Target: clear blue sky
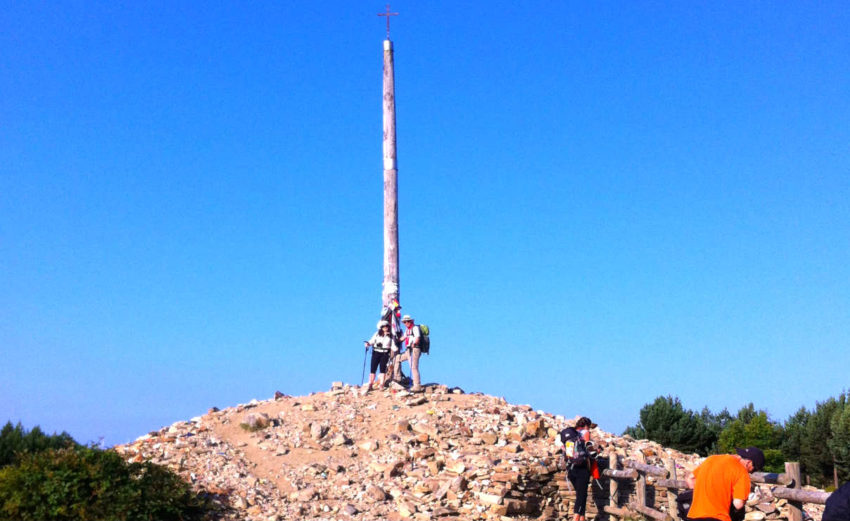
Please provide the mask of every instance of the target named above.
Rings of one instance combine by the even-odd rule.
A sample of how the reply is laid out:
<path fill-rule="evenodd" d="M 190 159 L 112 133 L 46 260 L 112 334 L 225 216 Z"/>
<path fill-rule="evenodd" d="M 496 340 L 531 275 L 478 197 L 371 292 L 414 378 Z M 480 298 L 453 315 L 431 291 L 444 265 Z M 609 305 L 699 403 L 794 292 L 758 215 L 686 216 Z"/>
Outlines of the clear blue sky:
<path fill-rule="evenodd" d="M 737 409 L 751 401 L 778 420 L 850 387 L 850 13 L 847 2 L 407 2 L 392 3 L 396 70 L 400 204 L 401 297 L 404 310 L 432 327 L 433 354 L 422 362 L 424 378 L 570 416 L 584 413 L 612 432 L 637 422 L 639 407 L 661 394 L 679 396 L 687 408 Z M 334 380 L 360 384 L 364 340 L 372 333 L 380 310 L 382 259 L 381 63 L 384 34 L 383 2 L 1 2 L 0 14 L 0 418 L 113 445 L 217 407 L 271 397 L 275 390 L 294 395 L 327 389 Z"/>

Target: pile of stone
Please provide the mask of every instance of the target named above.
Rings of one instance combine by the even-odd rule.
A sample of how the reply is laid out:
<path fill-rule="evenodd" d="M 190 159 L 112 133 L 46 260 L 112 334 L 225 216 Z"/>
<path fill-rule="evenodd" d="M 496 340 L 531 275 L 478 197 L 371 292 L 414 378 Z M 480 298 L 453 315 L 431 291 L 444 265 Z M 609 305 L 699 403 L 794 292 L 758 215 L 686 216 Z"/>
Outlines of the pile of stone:
<path fill-rule="evenodd" d="M 151 433 L 115 450 L 131 461 L 150 461 L 172 468 L 203 493 L 212 495 L 223 508 L 222 519 L 274 520 L 319 519 L 460 520 L 559 519 L 568 517 L 576 496 L 559 465 L 555 440 L 561 430 L 575 421 L 509 403 L 503 399 L 441 386 L 428 386 L 424 393 L 412 394 L 399 387 L 361 396 L 359 389 L 336 382 L 330 391 L 297 398 L 277 393 L 275 398 L 220 410 L 213 408 L 206 414 Z M 678 453 L 651 442 L 615 436 L 597 429 L 592 434 L 604 455 L 617 455 L 623 460 L 640 456 L 648 463 L 661 466 L 666 459 L 675 459 L 682 475 L 699 464 L 698 456 Z M 764 495 L 753 500 L 748 517 L 751 521 L 787 517 L 782 502 Z M 588 502 L 589 517 L 605 518 L 602 507 L 608 504 L 609 480 L 605 478 L 590 485 L 594 492 Z M 617 500 L 621 505 L 634 495 L 633 485 L 623 481 Z"/>

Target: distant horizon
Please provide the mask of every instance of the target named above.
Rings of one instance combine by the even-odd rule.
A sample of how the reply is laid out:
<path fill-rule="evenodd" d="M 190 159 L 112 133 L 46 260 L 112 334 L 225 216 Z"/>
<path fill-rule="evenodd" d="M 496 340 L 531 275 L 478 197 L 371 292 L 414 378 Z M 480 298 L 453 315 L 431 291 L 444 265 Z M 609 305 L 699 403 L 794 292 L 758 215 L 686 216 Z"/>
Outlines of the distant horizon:
<path fill-rule="evenodd" d="M 660 396 L 677 396 L 686 408 L 736 411 L 751 402 L 778 421 L 850 388 L 850 225 L 850 13 L 845 2 L 654 4 L 522 3 L 452 15 L 455 4 L 401 0 L 392 4 L 398 146 L 400 287 L 402 310 L 431 327 L 432 353 L 421 361 L 422 377 L 569 417 L 583 413 L 611 433 L 636 424 L 640 407 Z M 333 1 L 320 4 L 212 5 L 208 3 L 93 5 L 70 2 L 8 5 L 0 26 L 0 161 L 0 418 L 114 446 L 207 410 L 281 392 L 301 396 L 336 380 L 359 382 L 363 365 L 363 344 L 380 316 L 383 273 L 381 84 L 385 5 Z"/>

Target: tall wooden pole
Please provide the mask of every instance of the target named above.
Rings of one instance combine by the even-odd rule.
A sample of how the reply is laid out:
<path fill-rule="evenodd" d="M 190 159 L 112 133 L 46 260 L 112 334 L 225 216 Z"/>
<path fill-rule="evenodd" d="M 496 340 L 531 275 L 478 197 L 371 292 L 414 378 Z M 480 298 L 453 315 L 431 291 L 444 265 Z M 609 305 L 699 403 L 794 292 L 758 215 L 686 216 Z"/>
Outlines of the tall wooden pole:
<path fill-rule="evenodd" d="M 393 48 L 392 42 L 388 37 L 383 43 L 383 137 L 384 201 L 384 275 L 382 297 L 383 305 L 387 306 L 391 301 L 399 299 L 399 255 L 398 232 L 398 201 L 397 196 L 398 188 L 396 150 L 396 127 L 394 81 Z"/>

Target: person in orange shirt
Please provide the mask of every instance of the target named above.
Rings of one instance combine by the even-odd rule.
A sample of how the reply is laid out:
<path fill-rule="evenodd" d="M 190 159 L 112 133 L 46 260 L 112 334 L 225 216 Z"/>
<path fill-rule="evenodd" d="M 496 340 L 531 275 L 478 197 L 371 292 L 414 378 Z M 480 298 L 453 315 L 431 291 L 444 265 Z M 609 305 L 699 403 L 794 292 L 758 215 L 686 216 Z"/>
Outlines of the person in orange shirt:
<path fill-rule="evenodd" d="M 731 521 L 730 506 L 742 511 L 750 492 L 751 483 L 749 473 L 763 468 L 765 460 L 763 452 L 754 446 L 743 449 L 737 449 L 736 455 L 716 455 L 708 457 L 687 479 L 688 485 L 693 488 L 693 501 L 687 516 L 689 520 L 698 520 Z"/>

